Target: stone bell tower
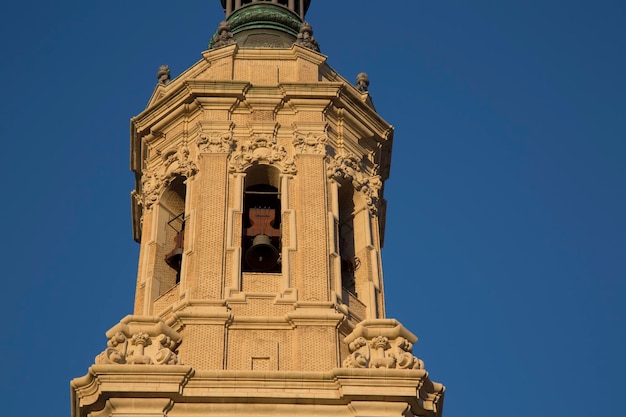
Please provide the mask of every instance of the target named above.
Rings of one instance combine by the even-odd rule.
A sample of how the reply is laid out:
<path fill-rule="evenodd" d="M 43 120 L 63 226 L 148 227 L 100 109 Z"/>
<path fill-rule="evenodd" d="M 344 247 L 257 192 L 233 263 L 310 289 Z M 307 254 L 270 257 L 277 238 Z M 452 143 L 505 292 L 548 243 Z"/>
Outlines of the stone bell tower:
<path fill-rule="evenodd" d="M 131 120 L 131 167 L 137 182 L 132 194 L 133 234 L 140 247 L 134 312 L 107 332 L 108 343 L 86 376 L 72 380 L 72 417 L 197 416 L 441 416 L 444 387 L 430 380 L 422 361 L 411 352 L 417 337 L 395 320 L 386 318 L 380 253 L 385 219 L 384 182 L 389 174 L 393 128 L 376 113 L 369 95 L 367 75 L 360 73 L 354 86 L 328 66 L 305 16 L 311 0 L 221 0 L 227 18 L 218 27 L 200 61 L 172 80 L 166 66 L 159 68 L 159 80 L 146 108 Z"/>

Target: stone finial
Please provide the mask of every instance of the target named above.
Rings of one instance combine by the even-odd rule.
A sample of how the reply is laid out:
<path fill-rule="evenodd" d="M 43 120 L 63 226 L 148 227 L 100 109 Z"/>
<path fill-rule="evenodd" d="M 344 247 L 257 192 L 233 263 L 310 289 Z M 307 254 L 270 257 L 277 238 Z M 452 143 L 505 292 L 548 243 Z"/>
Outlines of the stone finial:
<path fill-rule="evenodd" d="M 367 74 L 363 72 L 362 72 L 357 75 L 356 82 L 356 87 L 360 92 L 364 93 L 368 92 L 369 84 L 370 84 L 369 79 Z"/>
<path fill-rule="evenodd" d="M 319 52 L 320 50 L 319 45 L 313 35 L 313 30 L 311 25 L 307 22 L 303 22 L 301 26 L 298 34 L 295 43 L 306 48 Z"/>
<path fill-rule="evenodd" d="M 168 65 L 161 65 L 158 70 L 157 74 L 158 82 L 160 85 L 164 85 L 169 84 L 171 77 L 170 70 Z"/>
<path fill-rule="evenodd" d="M 217 34 L 214 36 L 212 46 L 211 44 L 210 49 L 213 49 L 233 44 L 236 42 L 233 37 L 229 23 L 225 21 L 221 21 L 218 27 Z"/>

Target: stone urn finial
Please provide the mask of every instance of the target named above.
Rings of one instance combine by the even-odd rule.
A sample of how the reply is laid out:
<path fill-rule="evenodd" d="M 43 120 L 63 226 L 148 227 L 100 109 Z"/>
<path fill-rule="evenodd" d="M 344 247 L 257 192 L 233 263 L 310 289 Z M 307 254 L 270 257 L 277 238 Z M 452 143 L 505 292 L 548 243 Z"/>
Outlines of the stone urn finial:
<path fill-rule="evenodd" d="M 222 21 L 219 25 L 216 34 L 213 39 L 212 45 L 210 45 L 210 49 L 213 49 L 233 44 L 236 42 L 233 36 L 232 30 L 230 25 L 227 21 Z"/>
<path fill-rule="evenodd" d="M 168 65 L 161 65 L 158 70 L 157 74 L 158 82 L 161 85 L 165 85 L 170 83 L 171 77 L 170 70 Z"/>
<path fill-rule="evenodd" d="M 307 22 L 303 22 L 301 26 L 298 34 L 295 43 L 296 44 L 315 51 L 318 52 L 320 51 L 319 45 L 313 35 L 313 30 L 311 25 Z"/>
<path fill-rule="evenodd" d="M 356 82 L 356 87 L 360 92 L 364 93 L 368 92 L 370 82 L 367 74 L 363 72 L 362 72 L 357 75 Z"/>

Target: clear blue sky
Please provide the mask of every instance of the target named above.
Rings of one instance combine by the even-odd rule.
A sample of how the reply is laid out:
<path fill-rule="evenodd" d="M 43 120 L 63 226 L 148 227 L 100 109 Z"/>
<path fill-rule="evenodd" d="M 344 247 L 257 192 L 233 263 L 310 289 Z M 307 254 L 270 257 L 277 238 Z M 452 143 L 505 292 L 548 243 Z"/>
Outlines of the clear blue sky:
<path fill-rule="evenodd" d="M 389 204 L 386 243 L 383 253 L 388 316 L 397 318 L 420 337 L 414 352 L 424 360 L 432 378 L 447 385 L 445 416 L 607 416 L 623 414 L 626 330 L 626 3 L 622 0 L 554 1 L 433 1 L 313 0 L 308 17 L 329 64 L 351 81 L 361 71 L 369 72 L 371 92 L 379 113 L 396 128 L 391 178 L 385 191 Z M 158 65 L 169 64 L 174 77 L 197 61 L 222 17 L 218 0 L 161 1 L 52 1 L 7 2 L 0 17 L 1 88 L 0 119 L 3 239 L 1 244 L 5 332 L 0 343 L 0 388 L 5 416 L 69 415 L 69 379 L 85 374 L 94 357 L 106 347 L 104 332 L 132 311 L 138 246 L 131 239 L 129 193 L 134 185 L 129 166 L 129 118 L 143 110 L 155 84 Z"/>

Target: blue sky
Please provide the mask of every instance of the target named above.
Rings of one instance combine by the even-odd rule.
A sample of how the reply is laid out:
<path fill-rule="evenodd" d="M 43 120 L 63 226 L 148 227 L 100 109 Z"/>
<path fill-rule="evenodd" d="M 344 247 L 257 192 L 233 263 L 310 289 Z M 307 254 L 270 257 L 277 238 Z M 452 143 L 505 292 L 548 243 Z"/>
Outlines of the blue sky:
<path fill-rule="evenodd" d="M 379 113 L 396 128 L 391 177 L 385 188 L 389 206 L 383 262 L 388 316 L 397 318 L 421 338 L 413 351 L 424 360 L 432 378 L 447 385 L 445 416 L 594 416 L 618 414 L 626 369 L 623 359 L 626 324 L 626 125 L 626 4 L 622 1 L 422 1 L 390 2 L 313 0 L 307 19 L 332 67 L 351 81 L 361 70 L 370 74 L 370 90 Z M 134 184 L 129 167 L 129 118 L 143 110 L 155 86 L 157 66 L 167 63 L 175 76 L 197 61 L 222 17 L 218 0 L 103 2 L 37 0 L 5 4 L 0 21 L 0 77 L 4 99 L 0 101 L 0 137 L 3 148 L 2 174 L 4 234 L 2 241 L 5 335 L 1 344 L 0 386 L 6 416 L 69 415 L 69 379 L 85 374 L 94 357 L 106 347 L 104 332 L 132 310 L 138 247 L 131 239 L 129 194 Z"/>

